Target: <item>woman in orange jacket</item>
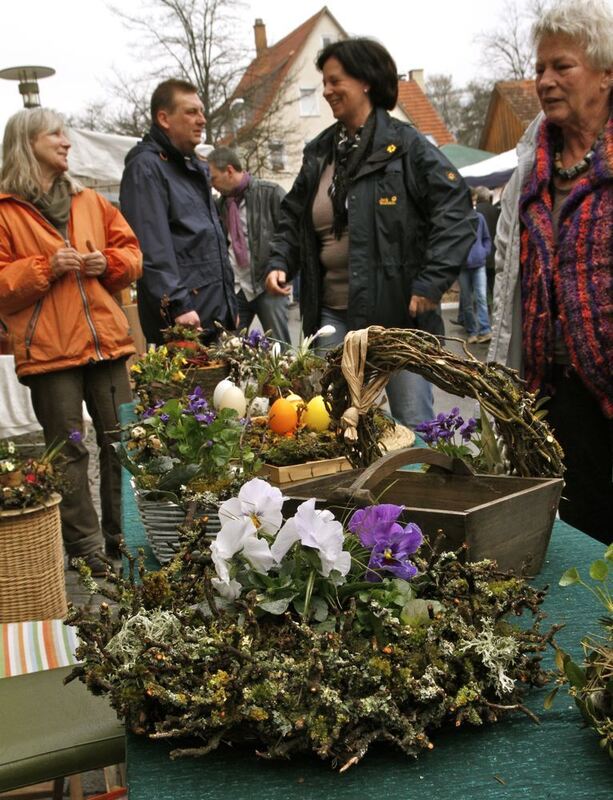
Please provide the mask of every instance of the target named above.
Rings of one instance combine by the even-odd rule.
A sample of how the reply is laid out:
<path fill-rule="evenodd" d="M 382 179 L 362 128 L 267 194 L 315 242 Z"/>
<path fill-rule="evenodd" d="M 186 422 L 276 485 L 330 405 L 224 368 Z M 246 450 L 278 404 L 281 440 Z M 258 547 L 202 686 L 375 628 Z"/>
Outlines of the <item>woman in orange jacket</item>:
<path fill-rule="evenodd" d="M 87 474 L 88 451 L 82 440 L 82 401 L 92 417 L 100 450 L 101 524 L 107 555 L 116 555 L 120 532 L 120 468 L 110 445 L 118 437 L 117 407 L 131 399 L 125 359 L 135 351 L 125 315 L 113 295 L 141 276 L 142 258 L 136 237 L 120 213 L 103 196 L 82 187 L 67 175 L 69 145 L 62 117 L 52 110 L 37 108 L 18 112 L 7 123 L 4 134 L 2 171 L 0 175 L 0 317 L 7 328 L 19 380 L 30 387 L 33 407 L 48 444 L 65 438 L 68 486 L 61 505 L 64 544 L 70 557 L 84 557 L 94 575 L 105 574 L 105 565 L 95 553 L 100 549 L 100 525 L 91 497 Z"/>

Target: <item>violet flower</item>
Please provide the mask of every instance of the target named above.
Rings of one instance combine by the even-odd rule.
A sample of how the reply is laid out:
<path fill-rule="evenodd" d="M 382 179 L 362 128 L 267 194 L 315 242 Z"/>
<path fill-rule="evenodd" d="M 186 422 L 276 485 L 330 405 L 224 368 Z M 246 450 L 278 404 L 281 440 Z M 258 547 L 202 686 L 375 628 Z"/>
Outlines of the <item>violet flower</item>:
<path fill-rule="evenodd" d="M 188 395 L 188 404 L 182 413 L 189 415 L 193 415 L 196 420 L 207 425 L 212 423 L 216 418 L 216 413 L 210 408 L 206 399 L 203 395 L 202 387 L 196 386 L 192 394 Z"/>
<path fill-rule="evenodd" d="M 373 582 L 382 581 L 382 576 L 373 570 L 387 571 L 399 578 L 409 580 L 417 574 L 417 567 L 407 558 L 421 546 L 423 538 L 420 528 L 412 522 L 404 526 L 397 521 L 405 507 L 392 504 L 382 504 L 357 510 L 349 520 L 348 529 L 357 534 L 362 544 L 371 550 L 366 579 Z"/>
<path fill-rule="evenodd" d="M 68 440 L 72 442 L 79 443 L 82 441 L 83 437 L 82 432 L 76 429 L 70 432 L 68 436 Z"/>

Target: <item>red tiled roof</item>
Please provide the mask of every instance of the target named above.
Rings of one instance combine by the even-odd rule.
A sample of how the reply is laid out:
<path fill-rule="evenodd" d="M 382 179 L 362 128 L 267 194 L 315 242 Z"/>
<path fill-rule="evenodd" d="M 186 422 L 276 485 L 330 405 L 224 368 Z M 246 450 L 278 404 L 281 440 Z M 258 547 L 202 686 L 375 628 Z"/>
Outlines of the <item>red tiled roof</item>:
<path fill-rule="evenodd" d="M 398 100 L 413 124 L 422 134 L 432 136 L 439 147 L 445 144 L 455 143 L 455 137 L 447 128 L 444 122 L 419 85 L 414 81 L 399 80 L 398 85 L 399 93 Z"/>
<path fill-rule="evenodd" d="M 517 118 L 522 124 L 526 128 L 529 124 L 537 115 L 541 109 L 536 92 L 535 84 L 535 80 L 518 80 L 512 81 L 496 82 L 495 89 L 502 101 L 508 104 Z"/>
<path fill-rule="evenodd" d="M 251 108 L 256 110 L 255 116 L 249 121 L 249 125 L 257 125 L 272 102 L 274 97 L 281 87 L 292 65 L 321 17 L 328 12 L 327 7 L 323 8 L 274 45 L 269 47 L 251 62 L 233 93 L 233 97 L 242 97 L 247 99 Z"/>

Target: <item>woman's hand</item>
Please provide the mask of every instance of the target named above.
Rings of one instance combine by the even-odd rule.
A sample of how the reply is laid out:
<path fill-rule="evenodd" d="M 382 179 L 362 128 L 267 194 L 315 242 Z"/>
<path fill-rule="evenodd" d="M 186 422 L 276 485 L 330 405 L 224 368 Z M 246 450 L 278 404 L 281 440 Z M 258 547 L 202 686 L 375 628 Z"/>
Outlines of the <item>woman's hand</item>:
<path fill-rule="evenodd" d="M 95 249 L 91 242 L 87 239 L 86 244 L 89 252 L 82 255 L 83 265 L 83 273 L 88 277 L 100 277 L 106 270 L 107 266 L 107 262 L 106 258 L 101 251 Z"/>
<path fill-rule="evenodd" d="M 50 266 L 54 278 L 58 279 L 67 272 L 72 271 L 80 271 L 83 265 L 83 258 L 72 246 L 66 246 L 58 249 L 50 259 Z"/>
<path fill-rule="evenodd" d="M 438 304 L 423 296 L 417 295 L 412 295 L 409 305 L 409 315 L 414 318 L 417 318 L 418 314 L 420 314 L 437 309 Z"/>
<path fill-rule="evenodd" d="M 290 294 L 291 288 L 290 286 L 286 284 L 286 272 L 281 270 L 273 270 L 267 275 L 265 286 L 267 292 L 274 295 L 279 295 L 286 296 Z"/>

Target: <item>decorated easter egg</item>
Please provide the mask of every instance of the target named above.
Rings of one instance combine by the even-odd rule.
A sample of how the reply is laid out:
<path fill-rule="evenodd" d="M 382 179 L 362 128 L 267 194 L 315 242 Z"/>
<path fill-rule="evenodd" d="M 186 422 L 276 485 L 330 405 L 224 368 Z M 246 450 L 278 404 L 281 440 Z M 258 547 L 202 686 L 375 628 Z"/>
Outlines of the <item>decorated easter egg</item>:
<path fill-rule="evenodd" d="M 317 395 L 308 402 L 301 418 L 302 423 L 310 430 L 320 432 L 328 429 L 330 424 L 330 416 L 326 407 L 324 399 L 321 395 Z"/>
<path fill-rule="evenodd" d="M 219 405 L 219 411 L 228 408 L 236 410 L 240 418 L 243 417 L 246 411 L 247 402 L 244 394 L 239 387 L 232 385 L 223 392 Z"/>
<path fill-rule="evenodd" d="M 222 397 L 226 390 L 235 386 L 231 380 L 227 379 L 224 379 L 218 383 L 214 390 L 213 397 L 213 405 L 215 409 L 219 409 Z"/>
<path fill-rule="evenodd" d="M 284 434 L 294 430 L 297 426 L 298 418 L 296 408 L 293 403 L 285 398 L 278 398 L 272 405 L 268 413 L 268 425 L 271 430 L 278 434 Z"/>

